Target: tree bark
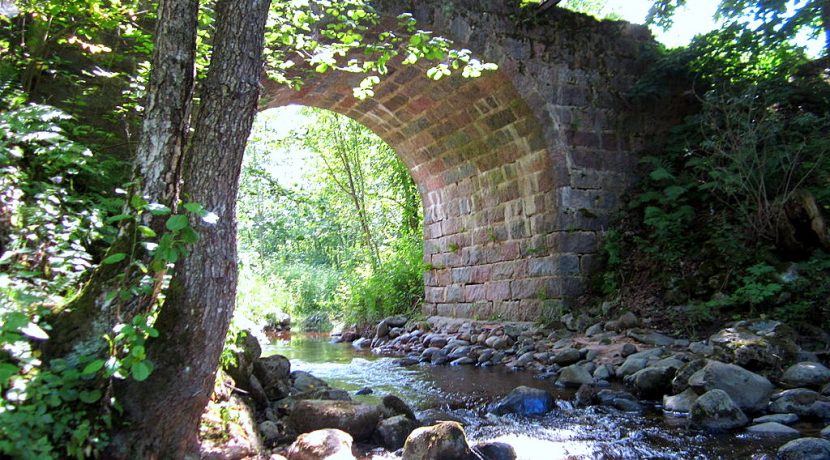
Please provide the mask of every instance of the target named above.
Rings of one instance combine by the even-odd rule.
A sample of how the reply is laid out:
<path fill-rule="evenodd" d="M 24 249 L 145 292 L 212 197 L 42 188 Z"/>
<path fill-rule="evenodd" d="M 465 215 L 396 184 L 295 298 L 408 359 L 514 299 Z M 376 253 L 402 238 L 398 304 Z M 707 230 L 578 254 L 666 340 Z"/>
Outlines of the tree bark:
<path fill-rule="evenodd" d="M 134 192 L 145 196 L 152 202 L 164 203 L 174 209 L 177 198 L 177 188 L 180 181 L 179 169 L 193 92 L 198 8 L 199 0 L 162 0 L 159 5 L 150 79 L 147 92 L 140 144 L 134 161 L 135 177 L 142 187 Z M 96 346 L 90 341 L 101 341 L 101 336 L 110 330 L 119 315 L 115 308 L 103 305 L 102 299 L 107 291 L 119 288 L 113 281 L 114 276 L 124 271 L 129 261 L 125 260 L 118 264 L 98 267 L 80 294 L 64 306 L 54 321 L 52 336 L 43 348 L 47 357 L 64 356 L 81 344 L 88 351 Z M 107 253 L 130 252 L 136 245 L 129 230 L 123 232 Z M 158 219 L 153 225 L 158 233 L 162 230 L 164 219 Z M 153 300 L 137 299 L 134 302 L 145 304 Z"/>
<path fill-rule="evenodd" d="M 237 274 L 235 207 L 242 157 L 255 113 L 259 92 L 265 24 L 270 0 L 220 0 L 216 8 L 217 25 L 211 64 L 203 90 L 202 102 L 183 170 L 183 195 L 219 216 L 218 222 L 191 222 L 202 236 L 190 254 L 177 264 L 168 294 L 155 325 L 161 335 L 148 343 L 148 356 L 155 365 L 155 370 L 145 382 L 124 381 L 116 387 L 116 396 L 124 408 L 123 419 L 114 437 L 109 455 L 119 458 L 182 458 L 196 449 L 199 419 L 212 391 L 219 358 L 234 306 Z"/>

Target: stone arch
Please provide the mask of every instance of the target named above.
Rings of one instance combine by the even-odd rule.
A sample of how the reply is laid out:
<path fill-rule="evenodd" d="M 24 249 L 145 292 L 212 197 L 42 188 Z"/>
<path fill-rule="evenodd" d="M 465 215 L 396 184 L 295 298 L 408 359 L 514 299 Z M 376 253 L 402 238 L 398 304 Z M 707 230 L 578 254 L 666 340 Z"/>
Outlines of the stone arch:
<path fill-rule="evenodd" d="M 328 109 L 348 116 L 367 126 L 392 146 L 408 167 L 420 191 L 424 207 L 425 273 L 425 313 L 447 316 L 533 320 L 582 294 L 586 276 L 596 267 L 597 241 L 617 204 L 619 195 L 632 182 L 636 146 L 646 134 L 637 124 L 639 117 L 620 96 L 635 80 L 635 73 L 645 65 L 639 49 L 652 43 L 645 29 L 620 22 L 599 22 L 589 17 L 555 8 L 534 19 L 532 26 L 516 21 L 517 10 L 503 2 L 452 1 L 379 2 L 381 10 L 391 15 L 413 10 L 419 22 L 500 66 L 499 70 L 471 80 L 456 76 L 432 82 L 420 67 L 393 64 L 370 100 L 358 101 L 351 93 L 363 76 L 331 73 L 313 76 L 299 92 L 266 81 L 262 105 L 271 108 L 294 103 Z"/>

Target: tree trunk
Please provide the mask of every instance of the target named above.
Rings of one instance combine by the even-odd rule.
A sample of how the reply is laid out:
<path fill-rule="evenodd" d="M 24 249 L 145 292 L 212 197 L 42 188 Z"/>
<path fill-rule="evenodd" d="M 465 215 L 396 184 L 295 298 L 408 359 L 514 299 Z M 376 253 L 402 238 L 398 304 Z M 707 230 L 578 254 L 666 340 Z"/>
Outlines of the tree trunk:
<path fill-rule="evenodd" d="M 159 3 L 158 19 L 154 41 L 154 50 L 140 143 L 134 162 L 135 176 L 141 183 L 141 189 L 133 192 L 145 196 L 151 201 L 165 204 L 173 208 L 177 199 L 177 188 L 180 181 L 179 168 L 193 93 L 198 7 L 198 0 L 164 0 Z M 114 276 L 124 271 L 130 260 L 125 259 L 120 264 L 99 266 L 80 294 L 65 305 L 54 321 L 51 339 L 45 345 L 44 350 L 47 357 L 65 356 L 81 343 L 87 351 L 97 346 L 91 341 L 101 341 L 101 336 L 110 330 L 119 315 L 113 307 L 105 307 L 102 302 L 105 292 L 118 288 L 114 283 Z M 107 253 L 130 252 L 135 246 L 132 231 L 123 231 Z M 152 224 L 160 234 L 165 220 L 160 219 Z M 147 304 L 155 299 L 133 299 L 133 303 Z"/>
<path fill-rule="evenodd" d="M 191 222 L 202 236 L 189 255 L 177 264 L 167 298 L 155 324 L 161 335 L 148 343 L 148 356 L 155 365 L 155 370 L 145 382 L 125 381 L 116 387 L 116 395 L 124 409 L 123 420 L 114 437 L 110 455 L 120 458 L 182 458 L 196 449 L 199 419 L 212 391 L 219 358 L 234 306 L 237 275 L 235 207 L 242 158 L 258 101 L 265 24 L 270 0 L 220 0 L 216 8 L 217 27 L 211 64 L 203 90 L 202 102 L 183 171 L 183 194 L 219 216 L 218 222 Z"/>

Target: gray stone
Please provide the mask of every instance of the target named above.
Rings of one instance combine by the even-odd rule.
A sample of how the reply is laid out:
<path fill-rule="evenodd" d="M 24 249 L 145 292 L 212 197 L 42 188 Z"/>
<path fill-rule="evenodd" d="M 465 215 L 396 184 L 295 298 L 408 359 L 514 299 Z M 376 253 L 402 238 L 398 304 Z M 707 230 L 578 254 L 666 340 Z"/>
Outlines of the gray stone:
<path fill-rule="evenodd" d="M 698 394 L 691 389 L 689 387 L 680 394 L 672 396 L 663 396 L 663 408 L 665 411 L 684 414 L 690 412 L 693 405 L 698 398 Z"/>
<path fill-rule="evenodd" d="M 569 387 L 578 387 L 583 384 L 590 384 L 595 383 L 590 373 L 581 366 L 577 365 L 572 365 L 566 367 L 561 370 L 557 383 Z"/>
<path fill-rule="evenodd" d="M 653 367 L 648 367 L 626 377 L 625 382 L 632 387 L 639 396 L 646 399 L 653 399 L 658 398 L 665 394 L 671 387 L 671 382 L 676 372 L 676 368 L 667 366 Z"/>
<path fill-rule="evenodd" d="M 629 375 L 631 375 L 645 368 L 648 363 L 648 359 L 644 358 L 639 358 L 634 355 L 630 355 L 625 361 L 622 365 L 617 368 L 616 373 L 617 378 L 623 378 Z"/>
<path fill-rule="evenodd" d="M 279 441 L 282 435 L 278 426 L 274 421 L 267 420 L 260 423 L 258 427 L 263 443 L 267 445 L 272 445 Z"/>
<path fill-rule="evenodd" d="M 602 406 L 610 406 L 625 412 L 642 412 L 642 406 L 634 395 L 624 391 L 604 389 L 597 393 L 596 398 Z"/>
<path fill-rule="evenodd" d="M 620 351 L 621 357 L 626 358 L 638 352 L 637 347 L 634 345 L 630 343 L 625 343 L 622 347 Z"/>
<path fill-rule="evenodd" d="M 353 438 L 349 434 L 337 429 L 325 429 L 302 434 L 297 439 L 290 447 L 287 454 L 287 460 L 351 460 L 355 459 L 352 450 Z"/>
<path fill-rule="evenodd" d="M 404 446 L 405 441 L 412 431 L 418 427 L 417 422 L 403 415 L 396 416 L 382 420 L 378 424 L 374 436 L 376 442 L 388 450 L 394 451 Z"/>
<path fill-rule="evenodd" d="M 487 442 L 476 444 L 472 449 L 477 456 L 482 460 L 515 460 L 517 457 L 514 448 L 509 444 L 498 442 Z"/>
<path fill-rule="evenodd" d="M 710 337 L 709 342 L 714 347 L 716 356 L 722 359 L 752 370 L 774 370 L 781 367 L 782 362 L 786 362 L 794 357 L 798 347 L 783 331 L 782 327 L 774 326 L 768 322 L 761 327 L 748 323 L 740 327 L 735 327 L 722 330 Z"/>
<path fill-rule="evenodd" d="M 704 367 L 689 378 L 689 385 L 699 393 L 707 392 L 711 390 L 718 389 L 725 391 L 736 405 L 744 411 L 753 412 L 761 412 L 766 410 L 774 386 L 764 377 L 738 366 L 717 361 L 709 361 Z"/>
<path fill-rule="evenodd" d="M 786 413 L 782 414 L 770 414 L 759 417 L 753 419 L 753 423 L 757 424 L 770 422 L 774 422 L 786 425 L 790 425 L 796 423 L 799 419 L 798 415 L 790 413 Z"/>
<path fill-rule="evenodd" d="M 546 413 L 553 409 L 554 405 L 554 399 L 547 391 L 525 386 L 520 386 L 511 391 L 510 393 L 500 400 L 491 404 L 487 408 L 488 412 L 498 415 L 503 415 L 509 413 L 514 413 L 527 416 L 532 415 L 538 415 Z"/>
<path fill-rule="evenodd" d="M 828 425 L 828 426 L 821 430 L 820 434 L 823 438 L 830 439 L 830 425 Z"/>
<path fill-rule="evenodd" d="M 626 335 L 642 343 L 658 346 L 672 346 L 675 339 L 651 330 L 646 330 L 639 329 L 635 330 L 630 330 Z"/>
<path fill-rule="evenodd" d="M 728 393 L 719 389 L 713 389 L 700 396 L 691 407 L 690 416 L 690 421 L 693 426 L 710 431 L 717 432 L 733 430 L 744 426 L 748 423 L 748 419 L 741 409 L 733 402 Z"/>
<path fill-rule="evenodd" d="M 470 457 L 472 453 L 465 436 L 464 430 L 460 424 L 453 422 L 442 422 L 433 426 L 419 428 L 413 431 L 407 439 L 405 443 L 402 456 L 402 460 L 426 460 L 453 459 L 464 460 Z"/>
<path fill-rule="evenodd" d="M 585 334 L 588 337 L 593 337 L 603 332 L 603 328 L 602 323 L 596 323 L 586 329 Z"/>
<path fill-rule="evenodd" d="M 781 382 L 785 385 L 792 388 L 806 387 L 809 388 L 818 388 L 830 382 L 830 369 L 819 363 L 813 362 L 800 362 L 789 367 L 784 373 L 781 378 Z"/>
<path fill-rule="evenodd" d="M 352 345 L 354 348 L 361 349 L 369 348 L 371 346 L 372 340 L 368 338 L 364 337 L 361 337 L 352 342 Z"/>
<path fill-rule="evenodd" d="M 611 366 L 607 364 L 604 364 L 597 367 L 593 374 L 593 377 L 598 380 L 606 380 L 610 378 L 614 373 L 614 372 Z"/>
<path fill-rule="evenodd" d="M 702 355 L 708 357 L 714 354 L 714 347 L 703 342 L 693 342 L 688 346 L 688 350 L 692 353 Z"/>
<path fill-rule="evenodd" d="M 451 367 L 452 366 L 471 365 L 476 363 L 477 361 L 472 358 L 468 357 L 460 357 L 450 362 Z"/>
<path fill-rule="evenodd" d="M 800 435 L 799 431 L 788 426 L 775 422 L 767 422 L 755 425 L 747 427 L 747 431 L 754 435 L 767 436 L 792 436 L 796 437 Z"/>
<path fill-rule="evenodd" d="M 383 418 L 389 418 L 398 415 L 404 415 L 411 420 L 416 421 L 417 419 L 411 408 L 400 398 L 394 395 L 385 395 L 383 398 L 378 408 L 381 412 Z"/>
<path fill-rule="evenodd" d="M 534 359 L 534 352 L 530 351 L 528 351 L 520 356 L 515 362 L 514 365 L 518 367 L 523 367 L 527 365 L 533 361 Z"/>
<path fill-rule="evenodd" d="M 821 406 L 821 395 L 815 391 L 804 388 L 798 388 L 783 391 L 773 395 L 773 399 L 769 407 L 770 412 L 777 413 L 792 413 L 802 417 L 815 418 L 821 418 L 820 410 Z"/>
<path fill-rule="evenodd" d="M 679 369 L 672 382 L 672 388 L 675 393 L 681 393 L 689 387 L 689 378 L 704 367 L 706 364 L 706 360 L 702 359 L 698 359 L 689 362 Z"/>
<path fill-rule="evenodd" d="M 294 427 L 297 432 L 303 433 L 328 428 L 332 428 L 348 432 L 355 440 L 365 440 L 370 438 L 380 419 L 380 411 L 377 407 L 362 403 L 349 401 L 303 400 L 296 403 L 289 417 L 289 424 Z"/>
<path fill-rule="evenodd" d="M 567 366 L 575 363 L 581 361 L 581 355 L 580 351 L 573 348 L 566 348 L 557 353 L 552 362 L 561 366 Z"/>
<path fill-rule="evenodd" d="M 307 395 L 318 392 L 320 390 L 324 390 L 329 388 L 326 382 L 304 371 L 295 371 L 290 374 L 291 382 L 291 396 Z M 306 398 L 310 400 L 315 398 Z"/>
<path fill-rule="evenodd" d="M 800 438 L 787 443 L 778 449 L 778 458 L 781 460 L 826 460 L 830 458 L 830 441 L 819 438 Z"/>
<path fill-rule="evenodd" d="M 286 357 L 279 355 L 273 355 L 257 360 L 254 364 L 254 374 L 261 384 L 269 400 L 275 400 L 283 398 L 289 394 L 290 388 L 290 362 Z"/>

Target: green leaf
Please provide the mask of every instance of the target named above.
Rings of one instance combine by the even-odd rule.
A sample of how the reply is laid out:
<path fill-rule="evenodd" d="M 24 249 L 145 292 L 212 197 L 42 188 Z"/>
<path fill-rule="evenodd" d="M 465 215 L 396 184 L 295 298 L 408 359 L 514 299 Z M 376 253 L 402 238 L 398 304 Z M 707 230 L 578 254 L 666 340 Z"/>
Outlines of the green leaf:
<path fill-rule="evenodd" d="M 158 216 L 170 214 L 172 212 L 170 208 L 166 206 L 162 205 L 158 203 L 151 203 L 146 205 L 146 209 L 152 214 Z"/>
<path fill-rule="evenodd" d="M 118 214 L 120 215 L 113 216 L 107 219 L 107 223 L 110 224 L 121 221 L 129 219 L 130 219 L 134 216 L 127 214 Z"/>
<path fill-rule="evenodd" d="M 145 360 L 145 361 L 138 362 L 133 365 L 131 371 L 133 378 L 137 381 L 143 381 L 147 379 L 152 371 L 152 365 L 149 361 Z"/>
<path fill-rule="evenodd" d="M 189 202 L 182 205 L 188 212 L 198 215 L 200 217 L 205 217 L 208 213 L 201 204 L 193 202 Z"/>
<path fill-rule="evenodd" d="M 12 376 L 19 372 L 19 368 L 13 364 L 7 363 L 0 363 L 0 386 L 4 385 L 7 380 Z"/>
<path fill-rule="evenodd" d="M 670 180 L 675 178 L 668 170 L 662 167 L 659 167 L 651 172 L 649 175 L 651 179 L 655 181 L 666 180 Z"/>
<path fill-rule="evenodd" d="M 142 225 L 143 226 L 138 226 L 137 231 L 143 236 L 148 238 L 152 238 L 157 236 L 156 232 L 154 231 L 150 228 Z"/>
<path fill-rule="evenodd" d="M 79 395 L 79 399 L 86 404 L 91 404 L 101 399 L 102 393 L 99 389 L 88 391 L 82 391 Z"/>
<path fill-rule="evenodd" d="M 168 218 L 166 224 L 166 228 L 171 231 L 177 231 L 181 230 L 189 225 L 188 219 L 186 215 L 175 215 Z"/>
<path fill-rule="evenodd" d="M 84 375 L 91 375 L 96 373 L 104 367 L 105 361 L 100 359 L 97 359 L 88 364 L 83 370 L 81 374 Z"/>
<path fill-rule="evenodd" d="M 110 264 L 114 264 L 120 262 L 126 258 L 128 254 L 124 253 L 115 253 L 105 258 L 102 262 L 102 263 L 107 265 Z"/>
<path fill-rule="evenodd" d="M 194 230 L 188 226 L 182 230 L 180 235 L 184 243 L 189 244 L 193 244 L 199 241 L 200 237 L 199 233 Z"/>

